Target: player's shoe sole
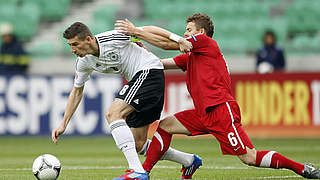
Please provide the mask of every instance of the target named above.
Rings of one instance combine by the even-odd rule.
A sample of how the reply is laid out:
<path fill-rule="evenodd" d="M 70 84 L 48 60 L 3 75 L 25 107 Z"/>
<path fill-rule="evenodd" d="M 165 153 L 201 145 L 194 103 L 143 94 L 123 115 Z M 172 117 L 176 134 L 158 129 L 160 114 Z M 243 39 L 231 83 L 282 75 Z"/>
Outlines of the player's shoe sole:
<path fill-rule="evenodd" d="M 194 154 L 194 159 L 191 165 L 187 167 L 182 167 L 181 171 L 183 172 L 181 177 L 180 180 L 191 180 L 192 178 L 192 176 L 195 172 L 202 164 L 202 160 L 198 155 Z"/>
<path fill-rule="evenodd" d="M 149 178 L 148 173 L 142 173 L 136 172 L 132 170 L 128 170 L 125 172 L 127 173 L 119 177 L 114 178 L 113 180 L 149 180 Z"/>
<path fill-rule="evenodd" d="M 306 163 L 304 165 L 304 170 L 302 171 L 302 175 L 304 178 L 313 179 L 320 179 L 320 171 L 319 169 L 314 167 L 312 164 Z"/>

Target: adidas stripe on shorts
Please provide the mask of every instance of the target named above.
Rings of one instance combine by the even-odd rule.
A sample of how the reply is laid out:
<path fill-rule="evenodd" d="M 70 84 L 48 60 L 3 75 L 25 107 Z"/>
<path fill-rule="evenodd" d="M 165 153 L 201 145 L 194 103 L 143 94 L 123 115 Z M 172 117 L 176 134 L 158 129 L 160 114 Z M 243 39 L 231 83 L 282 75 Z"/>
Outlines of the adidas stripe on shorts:
<path fill-rule="evenodd" d="M 159 119 L 163 108 L 164 98 L 165 83 L 165 79 L 163 69 L 148 69 L 137 72 L 131 80 L 125 85 L 123 87 L 118 93 L 116 97 L 125 101 L 126 103 L 131 105 L 135 110 L 135 111 L 131 113 L 126 117 L 126 121 L 129 127 L 135 128 L 144 126 L 153 122 Z"/>

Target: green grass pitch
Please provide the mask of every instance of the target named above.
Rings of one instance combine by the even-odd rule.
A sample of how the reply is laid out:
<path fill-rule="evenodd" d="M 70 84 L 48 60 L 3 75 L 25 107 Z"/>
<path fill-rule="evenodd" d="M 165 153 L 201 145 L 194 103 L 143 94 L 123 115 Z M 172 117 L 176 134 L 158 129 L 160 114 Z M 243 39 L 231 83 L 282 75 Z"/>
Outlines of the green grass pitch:
<path fill-rule="evenodd" d="M 59 145 L 54 145 L 49 137 L 0 137 L 0 180 L 35 180 L 31 170 L 33 161 L 36 157 L 42 154 L 47 153 L 53 154 L 59 158 L 62 164 L 62 169 L 59 180 L 100 180 L 111 179 L 123 174 L 127 168 L 127 164 L 125 159 L 121 152 L 117 148 L 113 140 L 110 136 L 106 137 L 101 136 L 95 137 L 69 137 L 65 136 L 59 139 Z M 237 179 L 245 180 L 250 179 L 303 179 L 289 170 L 278 170 L 262 168 L 249 167 L 241 163 L 237 157 L 229 156 L 222 156 L 219 145 L 215 139 L 201 138 L 174 138 L 172 142 L 172 147 L 181 150 L 192 153 L 196 153 L 203 158 L 203 166 L 198 170 L 194 176 L 194 180 L 228 179 L 232 180 Z M 274 150 L 286 156 L 299 162 L 312 162 L 316 167 L 320 167 L 320 139 L 252 139 L 253 143 L 258 150 Z M 150 175 L 151 179 L 179 179 L 181 174 L 180 170 L 181 166 L 175 163 L 167 161 L 160 161 L 155 167 Z M 145 157 L 141 157 L 142 162 Z"/>

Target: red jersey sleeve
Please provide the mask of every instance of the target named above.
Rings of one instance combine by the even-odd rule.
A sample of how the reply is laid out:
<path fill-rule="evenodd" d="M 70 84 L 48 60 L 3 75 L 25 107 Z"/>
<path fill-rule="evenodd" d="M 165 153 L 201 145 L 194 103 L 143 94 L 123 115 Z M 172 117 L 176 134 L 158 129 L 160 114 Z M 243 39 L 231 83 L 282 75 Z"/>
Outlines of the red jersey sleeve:
<path fill-rule="evenodd" d="M 193 35 L 186 38 L 186 40 L 187 40 L 192 43 L 193 48 L 192 48 L 191 52 L 199 52 L 199 53 L 203 52 L 207 52 L 207 49 L 210 38 L 207 36 L 203 34 L 196 34 L 198 35 Z"/>
<path fill-rule="evenodd" d="M 189 53 L 185 54 L 182 54 L 175 57 L 173 59 L 178 67 L 184 71 L 188 70 L 187 69 L 187 60 L 189 56 Z"/>

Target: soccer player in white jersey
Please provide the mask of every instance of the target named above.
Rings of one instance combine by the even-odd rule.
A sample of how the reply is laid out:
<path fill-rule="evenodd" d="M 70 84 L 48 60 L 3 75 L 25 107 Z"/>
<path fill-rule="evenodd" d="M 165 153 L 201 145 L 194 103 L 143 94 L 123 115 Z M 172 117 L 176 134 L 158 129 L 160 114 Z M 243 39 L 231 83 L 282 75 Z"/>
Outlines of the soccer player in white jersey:
<path fill-rule="evenodd" d="M 143 168 L 137 154 L 136 150 L 144 154 L 150 141 L 146 141 L 149 124 L 160 118 L 164 100 L 164 79 L 163 66 L 158 57 L 149 52 L 131 41 L 131 36 L 125 35 L 114 30 L 106 32 L 93 36 L 88 27 L 82 23 L 76 22 L 66 29 L 63 35 L 66 39 L 71 48 L 72 52 L 78 56 L 76 66 L 74 86 L 70 94 L 63 119 L 60 126 L 52 131 L 52 141 L 57 144 L 57 139 L 65 130 L 72 116 L 80 103 L 83 93 L 85 82 L 90 79 L 90 74 L 94 71 L 105 73 L 114 73 L 123 75 L 127 79 L 128 84 L 123 86 L 122 90 L 117 94 L 116 98 L 107 111 L 106 116 L 113 137 L 118 147 L 124 154 L 129 164 L 129 168 L 124 175 L 114 179 L 117 180 L 129 180 L 133 179 L 148 180 L 148 175 Z M 179 154 L 186 154 L 170 148 L 165 159 L 183 163 L 185 160 Z M 187 41 L 181 43 L 182 46 L 191 48 Z"/>

